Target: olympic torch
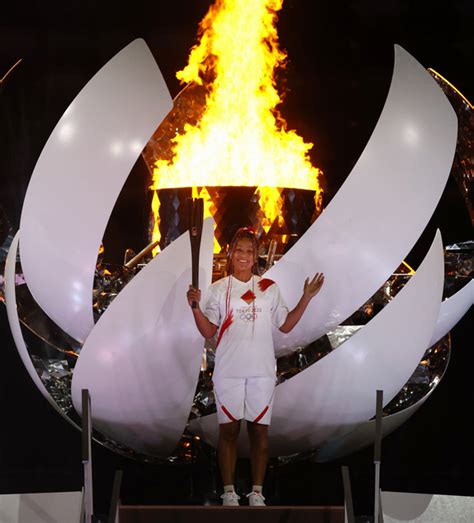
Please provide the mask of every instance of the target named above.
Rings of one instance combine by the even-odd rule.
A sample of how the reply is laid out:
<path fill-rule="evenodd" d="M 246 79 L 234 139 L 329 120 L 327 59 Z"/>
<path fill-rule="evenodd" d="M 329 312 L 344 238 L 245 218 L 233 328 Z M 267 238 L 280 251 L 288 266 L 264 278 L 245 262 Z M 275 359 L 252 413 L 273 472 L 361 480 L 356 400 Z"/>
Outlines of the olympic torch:
<path fill-rule="evenodd" d="M 203 198 L 188 198 L 189 236 L 190 234 L 192 267 L 192 285 L 195 289 L 199 289 L 199 259 L 203 222 Z M 192 308 L 197 308 L 197 302 L 193 301 Z"/>

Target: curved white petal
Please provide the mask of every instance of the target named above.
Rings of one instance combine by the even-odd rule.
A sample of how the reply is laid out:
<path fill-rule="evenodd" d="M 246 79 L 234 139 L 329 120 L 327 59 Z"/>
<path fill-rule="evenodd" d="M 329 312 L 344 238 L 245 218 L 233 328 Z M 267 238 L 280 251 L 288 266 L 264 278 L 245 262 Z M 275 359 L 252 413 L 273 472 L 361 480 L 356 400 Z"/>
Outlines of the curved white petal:
<path fill-rule="evenodd" d="M 172 106 L 172 100 L 154 58 L 143 40 L 137 39 L 127 46 L 104 66 L 80 92 L 62 116 L 49 138 L 37 162 L 27 190 L 21 217 L 21 250 L 22 266 L 29 289 L 41 308 L 65 331 L 82 342 L 94 325 L 92 311 L 92 290 L 94 273 L 98 252 L 106 225 L 120 191 L 139 154 L 156 128 Z"/>
<path fill-rule="evenodd" d="M 275 395 L 272 419 L 269 431 L 271 455 L 288 455 L 315 447 L 358 424 L 371 418 L 375 412 L 376 390 L 383 389 L 385 405 L 396 395 L 412 374 L 428 346 L 439 313 L 443 284 L 443 251 L 439 231 L 430 250 L 416 273 L 402 290 L 373 320 L 338 348 L 318 362 L 277 387 Z M 196 420 L 190 427 L 213 444 L 218 440 L 216 414 Z M 243 435 L 240 440 L 242 453 L 246 452 L 246 439 Z"/>
<path fill-rule="evenodd" d="M 124 288 L 107 309 L 86 340 L 75 368 L 72 384 L 72 396 L 75 408 L 79 411 L 81 406 L 81 389 L 88 388 L 91 394 L 93 426 L 136 451 L 165 457 L 172 453 L 184 429 L 189 415 L 198 378 L 204 343 L 194 324 L 192 312 L 186 301 L 185 294 L 191 280 L 191 254 L 189 237 L 187 232 L 173 242 L 156 257 Z M 211 283 L 213 239 L 213 220 L 208 218 L 204 223 L 202 239 L 200 267 L 200 285 L 204 288 Z"/>
<path fill-rule="evenodd" d="M 375 442 L 375 421 L 373 419 L 362 423 L 349 433 L 328 441 L 317 451 L 316 462 L 325 462 L 335 460 L 369 446 Z M 384 417 L 382 427 L 382 437 L 386 437 L 408 420 L 425 402 L 436 388 L 436 384 L 428 393 L 417 402 L 406 409 Z"/>
<path fill-rule="evenodd" d="M 16 297 L 15 276 L 16 261 L 20 231 L 17 231 L 9 249 L 5 266 L 5 299 L 8 319 L 14 341 L 17 347 L 19 354 L 26 369 L 36 386 L 42 394 L 53 407 L 58 412 L 77 429 L 78 427 L 59 407 L 42 382 L 32 362 L 22 334 L 20 323 L 18 316 Z"/>
<path fill-rule="evenodd" d="M 324 444 L 318 451 L 316 460 L 322 462 L 337 459 L 374 443 L 375 434 L 374 419 L 361 424 L 349 433 L 333 439 Z M 473 303 L 474 281 L 470 282 L 452 296 L 441 303 L 440 311 L 434 333 L 428 345 L 432 346 L 450 331 L 466 312 Z M 385 437 L 400 426 L 420 408 L 438 385 L 434 385 L 426 395 L 413 405 L 397 413 L 384 417 L 383 422 L 383 436 Z"/>
<path fill-rule="evenodd" d="M 415 243 L 427 224 L 440 198 L 449 174 L 455 150 L 457 133 L 457 118 L 449 102 L 429 73 L 402 48 L 395 46 L 395 63 L 392 81 L 386 102 L 376 127 L 366 147 L 347 180 L 318 219 L 295 245 L 266 275 L 277 282 L 288 305 L 294 306 L 301 295 L 304 279 L 319 270 L 325 273 L 325 283 L 319 295 L 314 299 L 300 322 L 291 333 L 285 335 L 275 329 L 274 336 L 277 355 L 283 355 L 296 346 L 305 346 L 338 325 L 375 293 L 394 271 Z"/>
<path fill-rule="evenodd" d="M 439 317 L 432 337 L 429 346 L 433 345 L 450 331 L 469 309 L 474 301 L 474 280 L 471 280 L 470 282 L 452 296 L 441 303 L 441 307 Z"/>

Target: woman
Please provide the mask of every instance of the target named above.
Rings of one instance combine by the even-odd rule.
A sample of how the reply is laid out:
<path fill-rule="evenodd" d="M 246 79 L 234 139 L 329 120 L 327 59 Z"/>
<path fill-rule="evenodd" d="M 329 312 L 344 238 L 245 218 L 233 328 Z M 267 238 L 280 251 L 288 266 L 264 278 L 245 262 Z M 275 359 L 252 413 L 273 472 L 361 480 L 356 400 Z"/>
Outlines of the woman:
<path fill-rule="evenodd" d="M 310 301 L 319 292 L 324 281 L 323 273 L 316 273 L 312 280 L 306 279 L 302 296 L 295 308 L 289 311 L 281 296 L 277 285 L 272 280 L 259 277 L 257 260 L 258 244 L 252 228 L 244 227 L 237 231 L 230 245 L 228 265 L 228 276 L 213 283 L 203 311 L 198 307 L 192 309 L 197 328 L 205 338 L 211 338 L 217 333 L 215 366 L 213 380 L 219 426 L 218 459 L 224 487 L 223 505 L 239 505 L 239 498 L 234 489 L 234 477 L 237 443 L 241 420 L 246 419 L 251 452 L 252 492 L 248 494 L 250 506 L 265 506 L 262 488 L 268 457 L 268 426 L 270 422 L 276 376 L 276 367 L 272 336 L 272 324 L 287 334 L 298 323 Z M 201 291 L 190 286 L 187 295 L 189 304 L 201 301 Z"/>

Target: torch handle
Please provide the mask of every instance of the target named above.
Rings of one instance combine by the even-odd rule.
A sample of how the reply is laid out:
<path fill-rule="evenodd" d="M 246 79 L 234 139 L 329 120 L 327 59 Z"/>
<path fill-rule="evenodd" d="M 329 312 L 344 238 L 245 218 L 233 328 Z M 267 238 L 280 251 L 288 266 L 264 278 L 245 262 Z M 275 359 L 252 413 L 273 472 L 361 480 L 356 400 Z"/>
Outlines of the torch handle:
<path fill-rule="evenodd" d="M 203 219 L 203 198 L 188 198 L 189 233 L 191 246 L 192 276 L 192 286 L 197 289 L 199 288 L 199 260 L 201 239 L 202 235 Z M 192 308 L 197 308 L 197 302 L 192 302 Z"/>

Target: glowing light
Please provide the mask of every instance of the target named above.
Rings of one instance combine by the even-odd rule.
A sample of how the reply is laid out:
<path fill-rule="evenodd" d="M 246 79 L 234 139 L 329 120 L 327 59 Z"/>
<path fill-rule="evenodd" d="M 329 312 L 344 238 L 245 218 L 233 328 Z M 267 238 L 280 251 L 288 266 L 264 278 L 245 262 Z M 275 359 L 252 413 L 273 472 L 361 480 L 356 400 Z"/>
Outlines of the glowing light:
<path fill-rule="evenodd" d="M 409 270 L 408 274 L 413 275 L 415 274 L 415 270 L 405 261 L 403 261 L 402 264 L 404 266 Z"/>
<path fill-rule="evenodd" d="M 141 144 L 138 140 L 135 140 L 131 142 L 129 146 L 131 152 L 135 154 L 136 154 L 140 153 L 142 149 L 142 145 Z"/>
<path fill-rule="evenodd" d="M 123 143 L 119 141 L 115 141 L 111 143 L 110 148 L 110 152 L 113 154 L 111 155 L 117 156 L 121 155 L 123 151 Z"/>
<path fill-rule="evenodd" d="M 208 191 L 205 187 L 192 187 L 192 198 L 202 198 L 204 206 L 204 219 L 208 217 L 212 217 L 214 209 L 211 198 Z M 216 253 L 220 252 L 221 248 L 215 236 L 214 237 L 214 243 L 213 252 Z M 216 226 L 214 224 L 214 229 Z"/>
<path fill-rule="evenodd" d="M 420 139 L 420 135 L 419 131 L 415 126 L 411 124 L 407 124 L 403 130 L 403 136 L 405 140 L 408 144 L 413 146 L 418 144 Z"/>
<path fill-rule="evenodd" d="M 160 237 L 161 237 L 159 229 L 159 222 L 158 220 L 160 203 L 156 190 L 153 195 L 152 202 L 152 211 L 155 218 L 153 225 L 152 236 L 152 242 L 159 241 Z M 160 252 L 159 246 L 152 250 L 152 255 L 154 256 Z"/>
<path fill-rule="evenodd" d="M 278 188 L 272 187 L 259 187 L 260 198 L 259 199 L 260 207 L 262 211 L 262 226 L 267 234 L 275 219 L 279 217 L 279 225 L 282 225 L 283 219 L 280 213 L 278 202 L 280 195 Z"/>
<path fill-rule="evenodd" d="M 103 350 L 99 353 L 99 357 L 100 361 L 102 361 L 106 363 L 113 363 L 115 359 L 115 355 L 113 351 L 111 350 Z"/>
<path fill-rule="evenodd" d="M 440 78 L 454 90 L 469 106 L 472 109 L 474 109 L 474 106 L 460 91 L 451 83 L 439 73 L 433 69 L 432 68 L 428 68 L 429 72 L 430 71 Z"/>
<path fill-rule="evenodd" d="M 61 125 L 61 126 L 58 132 L 58 135 L 61 142 L 65 143 L 70 142 L 74 135 L 76 130 L 74 125 L 70 122 L 66 122 Z"/>
<path fill-rule="evenodd" d="M 65 117 L 68 117 L 74 112 L 75 108 L 75 102 L 73 101 L 68 107 L 65 111 L 63 115 L 63 119 Z"/>
<path fill-rule="evenodd" d="M 279 194 L 275 187 L 289 187 L 315 190 L 317 203 L 321 195 L 318 179 L 321 171 L 312 165 L 309 156 L 313 144 L 305 142 L 294 130 L 289 130 L 278 108 L 283 99 L 276 86 L 275 72 L 285 66 L 286 53 L 280 49 L 276 28 L 277 14 L 284 0 L 216 0 L 200 24 L 199 31 L 200 41 L 191 51 L 187 66 L 176 75 L 181 82 L 203 85 L 206 89 L 206 106 L 200 121 L 194 125 L 186 124 L 183 134 L 177 134 L 173 140 L 173 159 L 156 161 L 151 188 L 157 190 L 162 188 L 220 186 L 258 186 L 263 211 L 266 216 L 264 227 L 268 229 L 278 213 Z"/>

